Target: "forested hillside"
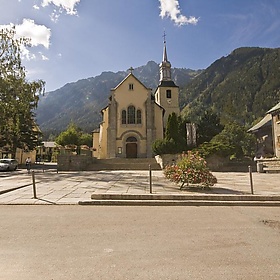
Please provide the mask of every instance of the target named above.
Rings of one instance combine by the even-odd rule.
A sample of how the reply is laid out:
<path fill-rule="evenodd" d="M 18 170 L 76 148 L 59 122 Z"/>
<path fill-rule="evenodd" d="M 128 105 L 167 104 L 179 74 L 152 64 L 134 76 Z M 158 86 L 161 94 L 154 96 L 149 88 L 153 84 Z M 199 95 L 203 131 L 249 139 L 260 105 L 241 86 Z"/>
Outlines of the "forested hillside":
<path fill-rule="evenodd" d="M 254 48 L 240 48 L 235 50 L 228 56 L 220 59 L 216 61 L 184 88 L 181 91 L 181 97 L 180 101 L 183 109 L 182 114 L 192 121 L 196 122 L 197 118 L 206 109 L 210 108 L 219 115 L 223 124 L 229 123 L 234 121 L 242 125 L 249 125 L 258 118 L 263 116 L 273 106 L 280 101 L 280 49 Z"/>

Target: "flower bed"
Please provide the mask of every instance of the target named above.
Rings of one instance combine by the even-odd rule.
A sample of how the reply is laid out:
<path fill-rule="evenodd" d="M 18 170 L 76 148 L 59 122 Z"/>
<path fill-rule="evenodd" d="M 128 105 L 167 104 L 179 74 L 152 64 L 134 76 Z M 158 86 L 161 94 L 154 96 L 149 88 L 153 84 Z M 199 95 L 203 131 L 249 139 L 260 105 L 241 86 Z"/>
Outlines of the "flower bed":
<path fill-rule="evenodd" d="M 182 154 L 181 159 L 175 164 L 165 166 L 164 173 L 165 177 L 174 182 L 181 185 L 179 189 L 182 189 L 186 183 L 187 186 L 191 185 L 195 185 L 205 187 L 209 187 L 214 185 L 217 181 L 216 177 L 213 175 L 207 167 L 205 159 L 200 156 L 197 152 L 188 151 L 187 153 Z"/>

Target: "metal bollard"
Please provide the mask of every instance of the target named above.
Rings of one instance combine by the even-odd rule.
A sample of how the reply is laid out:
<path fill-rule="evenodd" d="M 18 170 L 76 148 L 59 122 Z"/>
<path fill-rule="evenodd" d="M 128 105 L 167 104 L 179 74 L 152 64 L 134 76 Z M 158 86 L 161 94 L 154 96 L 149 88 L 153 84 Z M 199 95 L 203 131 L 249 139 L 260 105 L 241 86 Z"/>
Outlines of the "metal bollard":
<path fill-rule="evenodd" d="M 149 176 L 150 190 L 151 195 L 152 193 L 152 174 L 151 165 L 149 165 Z"/>
<path fill-rule="evenodd" d="M 250 182 L 251 192 L 252 196 L 254 194 L 253 185 L 252 173 L 252 169 L 251 166 L 248 166 L 249 170 Z"/>
<path fill-rule="evenodd" d="M 35 173 L 33 169 L 32 173 L 32 177 L 33 189 L 33 198 L 36 199 L 37 199 L 36 192 L 35 177 Z"/>

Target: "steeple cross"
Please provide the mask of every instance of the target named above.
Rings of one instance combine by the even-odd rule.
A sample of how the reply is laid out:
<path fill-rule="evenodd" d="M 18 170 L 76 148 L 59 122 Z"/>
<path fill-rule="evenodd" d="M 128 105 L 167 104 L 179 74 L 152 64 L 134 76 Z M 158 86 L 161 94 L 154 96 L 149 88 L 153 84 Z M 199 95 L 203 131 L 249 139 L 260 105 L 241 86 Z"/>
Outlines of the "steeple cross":
<path fill-rule="evenodd" d="M 166 35 L 165 30 L 163 35 L 164 41 L 165 44 L 166 42 Z"/>

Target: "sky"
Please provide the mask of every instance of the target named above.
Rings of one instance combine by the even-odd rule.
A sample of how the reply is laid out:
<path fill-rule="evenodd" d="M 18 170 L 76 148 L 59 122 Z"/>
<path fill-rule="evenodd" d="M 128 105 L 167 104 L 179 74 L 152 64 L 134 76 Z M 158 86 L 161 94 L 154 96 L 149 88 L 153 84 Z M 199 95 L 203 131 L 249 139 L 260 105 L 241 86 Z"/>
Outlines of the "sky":
<path fill-rule="evenodd" d="M 27 72 L 27 78 L 31 81 L 41 79 L 46 82 L 46 91 L 53 91 L 68 83 L 99 75 L 105 71 L 121 71 L 141 66 L 152 60 L 158 63 L 162 61 L 163 42 L 165 34 L 169 62 L 176 68 L 205 69 L 218 59 L 229 54 L 238 47 L 261 47 L 276 48 L 280 47 L 280 0 L 0 0 L 0 28 L 9 28 L 15 26 L 17 36 L 31 38 L 31 46 L 22 50 L 22 60 Z"/>

